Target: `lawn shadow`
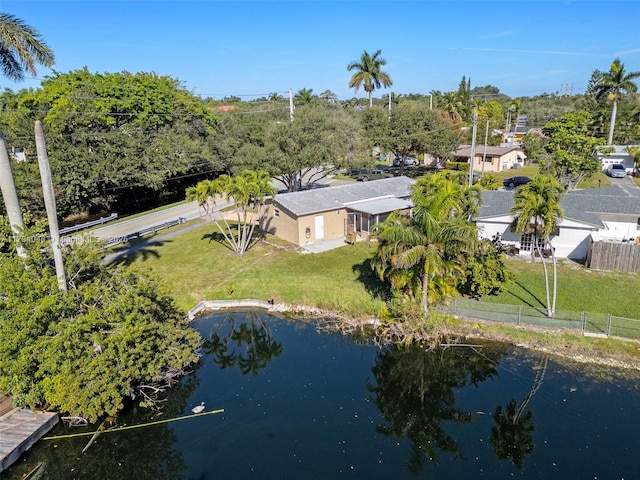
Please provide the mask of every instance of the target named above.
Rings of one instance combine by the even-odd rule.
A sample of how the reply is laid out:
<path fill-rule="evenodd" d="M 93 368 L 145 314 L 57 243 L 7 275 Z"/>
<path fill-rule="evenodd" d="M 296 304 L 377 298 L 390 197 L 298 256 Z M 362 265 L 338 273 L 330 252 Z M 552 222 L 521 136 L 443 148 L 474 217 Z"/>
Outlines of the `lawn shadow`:
<path fill-rule="evenodd" d="M 138 261 L 145 261 L 153 258 L 157 259 L 161 255 L 154 249 L 164 245 L 172 240 L 150 240 L 138 243 L 134 245 L 130 245 L 126 244 L 114 250 L 103 258 L 103 262 L 117 266 L 121 265 L 128 266 Z"/>
<path fill-rule="evenodd" d="M 546 304 L 521 283 L 516 280 L 516 285 L 520 287 L 523 291 L 530 295 L 531 298 L 538 302 L 538 305 L 534 305 L 531 301 L 523 296 L 514 293 L 510 291 L 508 293 L 514 297 L 518 299 L 526 305 L 535 308 L 541 307 L 546 308 Z"/>
<path fill-rule="evenodd" d="M 203 241 L 208 239 L 210 243 L 215 242 L 225 247 L 230 251 L 235 252 L 234 250 L 223 234 L 219 231 L 213 231 L 213 232 L 204 234 L 201 238 Z M 266 238 L 266 234 L 262 231 L 256 228 L 253 233 L 249 244 L 246 250 L 247 251 Z"/>
<path fill-rule="evenodd" d="M 390 286 L 388 283 L 381 281 L 371 266 L 371 259 L 366 259 L 361 263 L 353 265 L 352 271 L 357 274 L 357 280 L 361 282 L 364 286 L 366 291 L 374 298 L 379 298 L 385 301 L 391 298 L 391 291 Z"/>

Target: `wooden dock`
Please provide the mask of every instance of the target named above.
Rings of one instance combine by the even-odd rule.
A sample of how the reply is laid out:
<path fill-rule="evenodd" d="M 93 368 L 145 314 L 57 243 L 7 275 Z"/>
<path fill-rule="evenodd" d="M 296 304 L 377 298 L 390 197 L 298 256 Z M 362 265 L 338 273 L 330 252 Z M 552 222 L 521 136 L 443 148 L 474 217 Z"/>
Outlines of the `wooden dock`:
<path fill-rule="evenodd" d="M 9 466 L 19 459 L 22 454 L 32 446 L 58 423 L 59 418 L 57 413 L 49 412 L 32 412 L 27 410 L 17 409 L 13 409 L 0 417 L 0 473 L 7 469 Z"/>

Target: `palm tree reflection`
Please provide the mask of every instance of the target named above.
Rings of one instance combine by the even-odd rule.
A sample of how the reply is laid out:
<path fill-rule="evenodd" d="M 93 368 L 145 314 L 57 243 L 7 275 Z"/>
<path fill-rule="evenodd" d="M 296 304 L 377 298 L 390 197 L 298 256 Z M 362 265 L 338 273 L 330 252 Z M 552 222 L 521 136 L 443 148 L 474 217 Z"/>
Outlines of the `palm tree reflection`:
<path fill-rule="evenodd" d="M 438 465 L 440 452 L 449 454 L 456 458 L 464 457 L 454 438 L 447 433 L 445 428 L 447 421 L 465 425 L 475 419 L 475 413 L 463 411 L 455 405 L 455 391 L 467 385 L 475 385 L 497 374 L 496 366 L 506 350 L 504 346 L 483 347 L 481 354 L 477 349 L 462 347 L 432 350 L 425 350 L 419 347 L 405 348 L 389 347 L 380 353 L 372 370 L 375 384 L 367 383 L 372 397 L 386 423 L 378 426 L 377 430 L 385 435 L 410 438 L 412 449 L 407 467 L 411 474 L 419 473 L 423 469 L 425 458 Z"/>
<path fill-rule="evenodd" d="M 534 450 L 533 433 L 535 429 L 533 413 L 530 409 L 525 410 L 530 400 L 540 387 L 547 369 L 548 357 L 544 356 L 541 360 L 540 364 L 537 368 L 536 375 L 533 381 L 532 386 L 528 394 L 518 405 L 514 398 L 508 402 L 504 409 L 500 405 L 496 409 L 494 415 L 495 424 L 492 428 L 489 439 L 494 448 L 497 457 L 502 460 L 510 460 L 518 470 L 522 467 L 524 458 Z"/>
<path fill-rule="evenodd" d="M 217 330 L 206 339 L 203 347 L 206 353 L 212 356 L 215 362 L 221 369 L 230 368 L 237 366 L 244 375 L 248 374 L 257 375 L 259 371 L 265 368 L 271 360 L 281 355 L 283 350 L 283 345 L 274 339 L 258 313 L 252 312 L 230 314 L 219 324 Z"/>

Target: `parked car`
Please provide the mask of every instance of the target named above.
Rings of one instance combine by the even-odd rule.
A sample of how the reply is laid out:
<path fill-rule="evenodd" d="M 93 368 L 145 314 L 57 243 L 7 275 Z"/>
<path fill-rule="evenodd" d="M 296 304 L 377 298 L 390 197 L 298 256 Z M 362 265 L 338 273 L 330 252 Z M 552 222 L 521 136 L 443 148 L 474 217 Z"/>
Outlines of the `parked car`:
<path fill-rule="evenodd" d="M 379 169 L 362 169 L 358 174 L 356 178 L 357 181 L 364 181 L 375 180 L 379 179 L 388 178 L 392 176 L 391 174 L 383 170 Z"/>
<path fill-rule="evenodd" d="M 526 176 L 514 176 L 512 177 L 506 178 L 503 182 L 504 186 L 509 188 L 513 188 L 519 186 L 524 185 L 532 181 L 532 179 Z"/>
<path fill-rule="evenodd" d="M 394 158 L 393 162 L 393 166 L 397 167 L 401 166 L 401 162 L 402 163 L 406 166 L 413 166 L 418 164 L 417 159 L 414 157 L 407 156 L 409 157 L 398 157 Z"/>
<path fill-rule="evenodd" d="M 610 164 L 606 170 L 606 174 L 611 177 L 614 178 L 625 178 L 627 175 L 626 169 L 625 169 L 624 165 L 620 164 Z"/>

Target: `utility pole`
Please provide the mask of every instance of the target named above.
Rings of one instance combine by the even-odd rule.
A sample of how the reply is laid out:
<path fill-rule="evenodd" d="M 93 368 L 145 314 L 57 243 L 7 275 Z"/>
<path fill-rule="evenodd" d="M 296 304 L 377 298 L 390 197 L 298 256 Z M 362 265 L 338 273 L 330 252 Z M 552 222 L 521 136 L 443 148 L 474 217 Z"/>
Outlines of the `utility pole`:
<path fill-rule="evenodd" d="M 293 122 L 294 114 L 294 107 L 292 91 L 290 88 L 289 93 L 289 103 L 290 117 L 290 121 Z"/>
<path fill-rule="evenodd" d="M 478 114 L 477 113 L 477 107 L 474 107 L 473 119 L 472 140 L 470 155 L 469 179 L 467 180 L 470 188 L 473 184 L 473 164 L 475 160 L 476 135 Z"/>
<path fill-rule="evenodd" d="M 36 119 L 35 126 L 35 131 L 36 147 L 40 173 L 41 177 L 45 204 L 51 239 L 51 244 L 59 289 L 62 293 L 67 291 L 67 286 L 63 258 L 60 245 L 60 238 L 58 225 L 56 204 L 50 168 L 43 129 L 40 121 Z"/>
<path fill-rule="evenodd" d="M 484 147 L 484 151 L 483 155 L 481 172 L 484 174 L 484 170 L 485 164 L 486 155 L 488 139 L 489 123 L 489 119 L 487 119 L 485 135 Z"/>

